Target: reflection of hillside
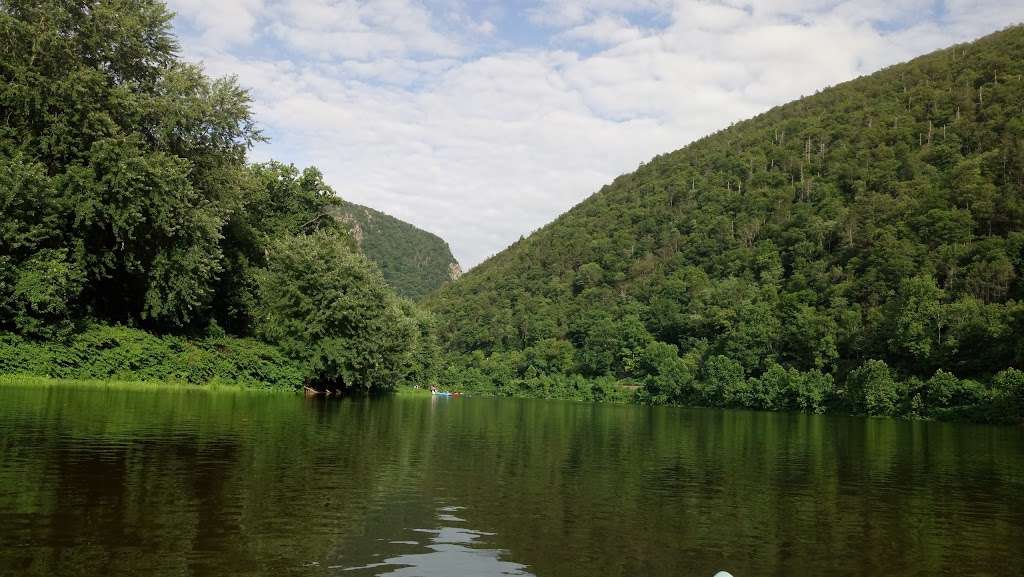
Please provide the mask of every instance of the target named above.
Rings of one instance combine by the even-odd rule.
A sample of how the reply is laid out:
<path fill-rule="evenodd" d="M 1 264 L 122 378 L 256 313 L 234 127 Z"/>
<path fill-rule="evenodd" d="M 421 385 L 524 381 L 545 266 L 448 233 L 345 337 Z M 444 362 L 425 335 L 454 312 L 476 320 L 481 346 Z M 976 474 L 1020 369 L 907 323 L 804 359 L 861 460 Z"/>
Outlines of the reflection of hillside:
<path fill-rule="evenodd" d="M 433 461 L 428 482 L 447 487 L 457 483 L 468 523 L 497 533 L 502 544 L 539 575 L 678 575 L 681 566 L 691 575 L 709 575 L 725 567 L 737 574 L 792 574 L 792 568 L 895 567 L 894 574 L 959 574 L 984 571 L 995 555 L 1006 561 L 1016 539 L 1024 538 L 1024 524 L 1005 504 L 1015 500 L 1024 463 L 1005 452 L 1024 448 L 1021 436 L 1011 430 L 980 427 L 969 432 L 949 425 L 731 411 L 652 409 L 543 401 L 476 401 L 464 404 L 450 426 L 457 436 L 443 453 L 448 462 Z M 989 533 L 985 554 L 962 545 L 963 530 Z M 1000 505 L 985 510 L 1001 529 L 991 532 L 975 511 L 981 501 Z M 978 434 L 987 439 L 980 450 L 972 450 Z"/>

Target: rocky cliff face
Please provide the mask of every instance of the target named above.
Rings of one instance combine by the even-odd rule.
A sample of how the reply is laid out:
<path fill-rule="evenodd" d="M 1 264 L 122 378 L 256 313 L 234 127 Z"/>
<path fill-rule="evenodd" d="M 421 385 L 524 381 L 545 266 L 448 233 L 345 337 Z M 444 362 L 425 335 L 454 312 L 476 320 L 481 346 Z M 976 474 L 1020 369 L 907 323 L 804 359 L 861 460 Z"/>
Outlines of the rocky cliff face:
<path fill-rule="evenodd" d="M 386 279 L 399 294 L 408 298 L 417 299 L 460 277 L 462 273 L 461 267 L 452 254 L 446 242 L 438 236 L 418 228 L 413 225 L 371 208 L 343 201 L 341 205 L 332 212 L 333 216 L 348 227 L 357 243 L 366 256 L 377 264 Z"/>

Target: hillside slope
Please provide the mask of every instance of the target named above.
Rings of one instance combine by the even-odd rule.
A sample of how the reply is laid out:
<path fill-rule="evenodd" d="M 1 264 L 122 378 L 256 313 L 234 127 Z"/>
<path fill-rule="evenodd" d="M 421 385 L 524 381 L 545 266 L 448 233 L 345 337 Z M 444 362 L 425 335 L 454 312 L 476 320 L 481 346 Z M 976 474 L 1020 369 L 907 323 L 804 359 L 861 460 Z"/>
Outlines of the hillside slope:
<path fill-rule="evenodd" d="M 373 209 L 343 200 L 333 215 L 348 225 L 367 257 L 378 265 L 388 283 L 402 296 L 417 299 L 461 275 L 461 270 L 447 243 L 439 237 L 389 215 Z"/>
<path fill-rule="evenodd" d="M 969 44 L 955 46 L 794 101 L 654 159 L 611 183 L 548 225 L 495 256 L 426 300 L 441 320 L 441 335 L 462 357 L 462 368 L 449 377 L 468 387 L 468 379 L 545 396 L 571 395 L 582 378 L 642 384 L 640 399 L 658 402 L 899 414 L 934 414 L 1024 392 L 1018 372 L 995 373 L 1007 367 L 1024 366 L 1024 139 L 1024 28 L 1013 27 Z"/>

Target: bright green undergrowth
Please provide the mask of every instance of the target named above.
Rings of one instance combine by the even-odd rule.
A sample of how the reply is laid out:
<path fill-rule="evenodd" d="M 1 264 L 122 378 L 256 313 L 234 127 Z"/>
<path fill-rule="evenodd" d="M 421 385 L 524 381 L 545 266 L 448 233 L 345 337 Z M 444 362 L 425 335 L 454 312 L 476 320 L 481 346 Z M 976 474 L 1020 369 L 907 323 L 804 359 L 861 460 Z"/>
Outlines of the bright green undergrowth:
<path fill-rule="evenodd" d="M 432 394 L 428 388 L 409 386 L 411 385 L 403 385 L 395 388 L 394 393 L 396 396 L 403 397 L 427 397 Z"/>
<path fill-rule="evenodd" d="M 73 387 L 147 391 L 158 390 L 178 390 L 220 392 L 236 392 L 240 391 L 253 392 L 281 393 L 289 389 L 284 389 L 245 385 L 215 379 L 205 384 L 195 384 L 178 381 L 100 379 L 64 379 L 26 375 L 0 375 L 0 387 L 58 387 L 62 388 Z"/>
<path fill-rule="evenodd" d="M 95 325 L 62 341 L 37 341 L 11 334 L 0 334 L 0 375 L 19 375 L 21 379 L 27 375 L 52 379 L 197 384 L 232 384 L 238 386 L 276 388 L 293 388 L 303 385 L 303 367 L 275 347 L 259 341 L 225 336 L 192 340 L 176 335 L 158 336 L 141 330 L 117 326 Z"/>

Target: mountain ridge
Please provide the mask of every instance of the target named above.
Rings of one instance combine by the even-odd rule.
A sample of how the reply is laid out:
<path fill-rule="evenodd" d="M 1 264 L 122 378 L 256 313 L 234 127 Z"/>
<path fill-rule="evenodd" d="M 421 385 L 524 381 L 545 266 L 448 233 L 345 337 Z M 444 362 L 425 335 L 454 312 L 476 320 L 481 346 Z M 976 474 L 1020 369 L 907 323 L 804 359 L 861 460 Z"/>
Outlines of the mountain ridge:
<path fill-rule="evenodd" d="M 446 241 L 440 237 L 381 211 L 342 199 L 338 206 L 331 210 L 334 217 L 349 227 L 356 242 L 367 257 L 378 265 L 386 280 L 400 295 L 416 300 L 439 288 L 445 283 L 457 278 L 462 274 L 460 265 L 452 254 Z"/>
<path fill-rule="evenodd" d="M 777 368 L 816 372 L 832 379 L 822 397 L 861 412 L 896 412 L 928 390 L 892 393 L 904 405 L 867 408 L 864 396 L 847 394 L 849 373 L 875 359 L 894 381 L 932 378 L 938 370 L 985 381 L 1002 367 L 1019 366 L 1024 356 L 1021 268 L 1024 243 L 1024 27 L 1014 26 L 970 43 L 953 46 L 784 104 L 643 163 L 637 171 L 619 177 L 559 217 L 485 262 L 426 300 L 441 320 L 441 335 L 471 369 L 513 377 L 522 387 L 547 374 L 644 382 L 649 399 L 690 404 L 765 406 L 748 390 L 728 395 L 722 387 L 750 388 Z M 674 371 L 683 376 L 663 380 L 660 373 Z"/>

